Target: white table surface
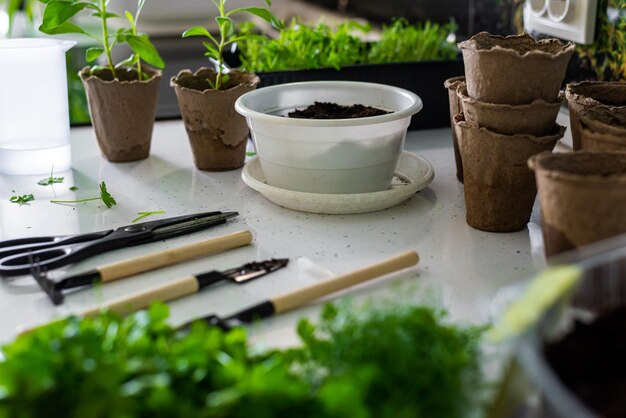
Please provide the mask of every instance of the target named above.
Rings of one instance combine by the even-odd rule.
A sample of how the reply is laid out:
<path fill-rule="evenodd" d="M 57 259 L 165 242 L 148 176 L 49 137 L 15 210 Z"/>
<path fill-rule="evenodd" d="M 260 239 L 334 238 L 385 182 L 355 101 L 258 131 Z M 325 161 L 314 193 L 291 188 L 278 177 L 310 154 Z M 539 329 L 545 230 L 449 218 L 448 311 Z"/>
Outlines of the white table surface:
<path fill-rule="evenodd" d="M 527 229 L 514 233 L 501 234 L 478 231 L 466 225 L 463 186 L 456 180 L 450 129 L 415 131 L 408 133 L 405 149 L 429 159 L 435 170 L 435 179 L 430 186 L 399 206 L 380 212 L 356 215 L 321 215 L 298 212 L 277 206 L 242 183 L 241 170 L 213 173 L 200 171 L 194 168 L 186 134 L 181 121 L 165 121 L 156 123 L 150 159 L 138 162 L 119 164 L 108 163 L 100 154 L 92 128 L 72 128 L 73 171 L 54 174 L 65 177 L 65 183 L 56 185 L 54 192 L 59 199 L 85 198 L 98 195 L 97 184 L 103 180 L 119 204 L 111 209 L 94 202 L 65 206 L 48 202 L 54 195 L 51 187 L 42 187 L 35 183 L 44 176 L 0 176 L 0 239 L 45 235 L 64 235 L 97 231 L 129 224 L 139 211 L 165 210 L 168 217 L 204 211 L 238 211 L 240 216 L 223 225 L 182 237 L 106 253 L 54 272 L 55 276 L 84 271 L 99 265 L 248 228 L 254 235 L 253 245 L 148 273 L 93 289 L 85 289 L 68 294 L 64 305 L 55 308 L 30 276 L 0 279 L 0 342 L 10 339 L 20 327 L 29 327 L 72 312 L 79 312 L 100 302 L 189 274 L 234 267 L 246 262 L 274 257 L 289 257 L 292 261 L 288 268 L 242 286 L 226 283 L 206 289 L 200 293 L 171 303 L 172 323 L 177 324 L 212 313 L 228 314 L 270 297 L 327 278 L 326 272 L 345 273 L 410 249 L 417 250 L 421 258 L 418 268 L 370 283 L 350 293 L 368 297 L 380 297 L 384 294 L 412 301 L 427 300 L 445 306 L 453 320 L 478 323 L 488 319 L 490 301 L 499 288 L 524 278 L 545 263 L 536 211 Z M 315 316 L 320 304 L 274 318 L 252 327 L 253 339 L 272 345 L 294 344 L 293 326 L 301 315 Z M 8 201 L 13 189 L 21 194 L 34 193 L 37 200 L 21 207 Z M 80 187 L 76 193 L 67 190 L 72 184 Z M 155 220 L 161 216 L 152 216 L 144 220 Z"/>

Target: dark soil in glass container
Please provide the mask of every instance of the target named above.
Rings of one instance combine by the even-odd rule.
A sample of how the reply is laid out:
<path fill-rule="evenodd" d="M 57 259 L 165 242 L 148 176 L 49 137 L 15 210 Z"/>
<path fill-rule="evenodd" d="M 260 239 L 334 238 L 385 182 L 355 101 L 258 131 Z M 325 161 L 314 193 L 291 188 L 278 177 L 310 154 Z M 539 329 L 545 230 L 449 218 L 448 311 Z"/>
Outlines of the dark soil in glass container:
<path fill-rule="evenodd" d="M 573 330 L 561 340 L 550 344 L 545 347 L 545 353 L 548 360 L 561 380 L 592 410 L 598 413 L 605 418 L 624 418 L 626 414 L 626 307 L 622 307 L 601 315 L 591 323 L 577 322 Z"/>
<path fill-rule="evenodd" d="M 314 102 L 314 104 L 309 106 L 305 109 L 293 111 L 287 114 L 290 118 L 313 119 L 341 119 L 360 118 L 376 116 L 387 114 L 391 112 L 376 108 L 359 104 L 348 106 L 343 106 L 335 103 L 321 102 Z"/>

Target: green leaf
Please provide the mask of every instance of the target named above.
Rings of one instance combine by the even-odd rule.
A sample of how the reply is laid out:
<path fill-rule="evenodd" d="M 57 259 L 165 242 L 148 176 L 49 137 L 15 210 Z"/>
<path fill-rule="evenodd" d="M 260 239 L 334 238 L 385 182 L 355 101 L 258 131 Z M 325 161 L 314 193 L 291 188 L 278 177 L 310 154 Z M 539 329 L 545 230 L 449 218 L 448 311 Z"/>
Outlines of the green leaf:
<path fill-rule="evenodd" d="M 53 176 L 46 178 L 38 181 L 37 184 L 42 186 L 46 186 L 54 184 L 63 183 L 64 179 L 64 177 L 51 177 Z"/>
<path fill-rule="evenodd" d="M 135 25 L 135 21 L 133 16 L 129 11 L 125 11 L 125 15 L 127 19 L 130 23 L 133 28 Z"/>
<path fill-rule="evenodd" d="M 106 205 L 108 209 L 117 204 L 117 203 L 113 196 L 108 192 L 106 186 L 106 184 L 103 180 L 100 185 L 100 197 L 105 205 Z"/>
<path fill-rule="evenodd" d="M 85 2 L 69 2 L 65 0 L 51 0 L 46 6 L 43 16 L 43 21 L 42 25 L 46 28 L 54 28 L 59 27 L 85 8 L 89 8 L 98 11 L 99 9 L 93 4 Z"/>
<path fill-rule="evenodd" d="M 207 53 L 203 54 L 206 56 L 213 58 L 217 60 L 219 57 L 219 53 L 218 49 L 214 47 L 211 43 L 207 42 L 203 42 L 203 44 L 207 50 Z"/>
<path fill-rule="evenodd" d="M 118 68 L 128 67 L 136 64 L 137 60 L 137 58 L 136 54 L 131 54 L 129 57 L 122 61 L 118 63 L 115 67 Z"/>
<path fill-rule="evenodd" d="M 102 47 L 91 47 L 86 50 L 86 61 L 88 62 L 92 62 L 98 59 L 104 52 L 104 48 Z"/>
<path fill-rule="evenodd" d="M 186 30 L 182 35 L 183 39 L 184 38 L 195 36 L 203 36 L 213 40 L 215 40 L 214 38 L 206 28 L 200 26 L 196 26 Z"/>
<path fill-rule="evenodd" d="M 129 36 L 133 36 L 133 33 L 131 29 L 125 28 L 118 28 L 115 33 L 115 38 L 118 43 L 126 43 Z"/>
<path fill-rule="evenodd" d="M 89 37 L 99 42 L 101 41 L 98 39 L 71 22 L 66 22 L 61 25 L 53 28 L 44 27 L 42 24 L 38 29 L 43 33 L 51 35 L 67 34 L 72 33 L 76 33 L 84 35 Z"/>
<path fill-rule="evenodd" d="M 219 26 L 222 33 L 224 37 L 229 37 L 233 35 L 234 33 L 234 24 L 231 18 L 229 17 L 218 16 L 215 19 Z"/>
<path fill-rule="evenodd" d="M 25 195 L 15 195 L 10 197 L 10 202 L 19 204 L 21 206 L 28 203 L 29 202 L 35 200 L 34 195 L 32 194 L 27 194 Z"/>
<path fill-rule="evenodd" d="M 140 35 L 133 35 L 128 37 L 127 41 L 132 50 L 145 62 L 157 68 L 164 68 L 165 63 L 154 46 L 150 41 L 147 35 L 144 34 Z"/>
<path fill-rule="evenodd" d="M 264 8 L 256 7 L 247 7 L 245 8 L 241 8 L 235 9 L 227 14 L 230 15 L 236 13 L 249 13 L 257 16 L 269 23 L 275 28 L 281 30 L 285 28 L 284 22 L 275 16 L 268 10 Z"/>

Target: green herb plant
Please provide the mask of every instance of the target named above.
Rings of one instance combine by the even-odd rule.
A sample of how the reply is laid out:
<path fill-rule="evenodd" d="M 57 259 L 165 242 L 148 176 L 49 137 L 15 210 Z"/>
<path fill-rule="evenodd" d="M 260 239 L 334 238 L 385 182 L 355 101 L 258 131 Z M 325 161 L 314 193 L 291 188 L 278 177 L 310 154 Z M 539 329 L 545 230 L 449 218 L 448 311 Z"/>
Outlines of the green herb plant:
<path fill-rule="evenodd" d="M 217 9 L 219 14 L 215 19 L 219 28 L 219 33 L 218 37 L 213 36 L 206 27 L 198 26 L 193 27 L 184 32 L 182 36 L 185 37 L 199 36 L 209 39 L 203 43 L 207 51 L 204 56 L 211 58 L 217 62 L 217 75 L 214 81 L 208 80 L 211 87 L 216 90 L 224 89 L 229 80 L 228 75 L 224 73 L 224 52 L 226 48 L 234 43 L 252 39 L 258 36 L 250 33 L 241 33 L 237 34 L 236 25 L 232 18 L 234 15 L 243 14 L 249 14 L 257 16 L 269 23 L 275 28 L 280 30 L 284 28 L 283 22 L 271 13 L 272 12 L 268 9 L 271 5 L 271 0 L 265 0 L 268 8 L 254 7 L 246 7 L 233 9 L 229 11 L 226 10 L 226 4 L 227 0 L 211 0 Z"/>
<path fill-rule="evenodd" d="M 411 418 L 420 417 L 461 418 L 475 414 L 482 382 L 478 349 L 481 330 L 446 324 L 442 313 L 426 307 L 329 305 L 324 308 L 318 325 L 304 319 L 297 328 L 304 345 L 294 349 L 269 351 L 249 346 L 245 331 L 240 327 L 226 333 L 199 320 L 188 331 L 176 330 L 167 325 L 168 311 L 167 306 L 158 304 L 149 309 L 122 319 L 110 313 L 102 313 L 92 318 L 72 317 L 25 334 L 0 349 L 0 418 L 27 417 L 98 417 L 121 418 L 159 417 L 175 418 L 192 417 L 266 418 L 283 417 L 316 418 Z"/>
<path fill-rule="evenodd" d="M 137 215 L 139 215 L 130 222 L 134 223 L 149 216 L 163 214 L 167 213 L 166 212 L 165 210 L 156 210 L 154 211 L 146 211 L 138 212 Z"/>
<path fill-rule="evenodd" d="M 321 22 L 314 25 L 306 25 L 294 19 L 276 40 L 261 36 L 253 37 L 240 42 L 242 67 L 247 71 L 256 72 L 309 69 L 332 68 L 338 69 L 350 65 L 432 60 L 448 60 L 457 58 L 458 50 L 451 36 L 457 28 L 453 22 L 445 25 L 429 22 L 412 25 L 402 18 L 383 28 L 379 40 L 368 44 L 361 40 L 362 35 L 370 31 L 370 27 L 354 21 L 347 21 L 333 28 Z M 243 33 L 254 33 L 258 31 L 252 23 L 242 26 Z"/>
<path fill-rule="evenodd" d="M 9 198 L 10 202 L 19 204 L 21 206 L 31 201 L 34 201 L 35 199 L 33 194 L 26 194 L 22 195 L 14 195 Z"/>
<path fill-rule="evenodd" d="M 43 15 L 43 22 L 39 28 L 41 32 L 53 35 L 73 33 L 81 34 L 90 38 L 97 42 L 100 46 L 88 48 L 86 52 L 86 62 L 94 62 L 102 55 L 106 55 L 106 66 L 92 66 L 92 72 L 104 69 L 109 70 L 113 79 L 118 78 L 118 69 L 134 66 L 139 79 L 150 79 L 149 75 L 142 71 L 142 61 L 158 68 L 163 68 L 165 64 L 154 46 L 149 39 L 148 35 L 137 32 L 137 24 L 146 0 L 139 0 L 135 15 L 128 11 L 124 12 L 128 23 L 128 27 L 119 29 L 111 34 L 109 19 L 120 19 L 120 16 L 107 10 L 110 0 L 39 0 L 46 4 Z M 87 11 L 100 21 L 101 35 L 93 34 L 79 24 L 76 20 L 77 15 L 83 11 Z M 117 64 L 113 63 L 112 52 L 115 45 L 127 43 L 133 53 L 129 58 Z"/>
<path fill-rule="evenodd" d="M 453 60 L 457 57 L 458 51 L 455 43 L 449 40 L 449 36 L 455 32 L 457 28 L 456 24 L 452 22 L 446 25 L 442 25 L 428 21 L 412 25 L 405 19 L 398 19 L 388 26 L 384 26 L 380 39 L 374 43 L 367 55 L 367 62 L 373 64 L 397 62 L 423 61 L 434 60 Z"/>
<path fill-rule="evenodd" d="M 600 0 L 599 4 L 596 34 L 596 38 L 593 44 L 589 45 L 577 45 L 577 52 L 581 58 L 588 60 L 596 74 L 597 80 L 608 81 L 626 81 L 626 0 Z"/>
<path fill-rule="evenodd" d="M 339 24 L 335 29 L 322 22 L 312 25 L 307 25 L 294 18 L 287 28 L 281 32 L 277 39 L 271 39 L 265 36 L 248 37 L 240 42 L 242 67 L 248 71 L 255 72 L 265 72 L 298 69 L 334 68 L 338 70 L 344 66 L 363 62 L 365 54 L 365 45 L 358 35 L 369 32 L 370 27 L 353 21 L 349 21 Z M 259 32 L 253 23 L 242 25 L 242 33 L 247 35 Z"/>
<path fill-rule="evenodd" d="M 101 200 L 107 208 L 111 208 L 113 206 L 117 204 L 115 199 L 108 191 L 104 181 L 99 185 L 100 191 L 100 196 L 98 197 L 89 198 L 77 200 L 50 200 L 51 203 L 60 204 L 80 203 L 85 202 Z"/>

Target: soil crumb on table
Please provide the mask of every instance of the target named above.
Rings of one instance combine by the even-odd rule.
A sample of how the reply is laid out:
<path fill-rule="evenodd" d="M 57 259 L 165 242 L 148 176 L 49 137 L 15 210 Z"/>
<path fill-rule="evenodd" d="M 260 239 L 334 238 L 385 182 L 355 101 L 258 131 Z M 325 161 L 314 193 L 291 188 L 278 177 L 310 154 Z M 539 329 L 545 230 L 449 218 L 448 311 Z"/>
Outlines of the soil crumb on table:
<path fill-rule="evenodd" d="M 342 119 L 359 118 L 377 116 L 392 113 L 387 111 L 369 106 L 365 106 L 361 104 L 357 104 L 350 106 L 343 106 L 335 103 L 321 102 L 314 102 L 314 104 L 309 106 L 305 109 L 301 110 L 296 110 L 287 114 L 291 118 L 314 119 Z"/>

